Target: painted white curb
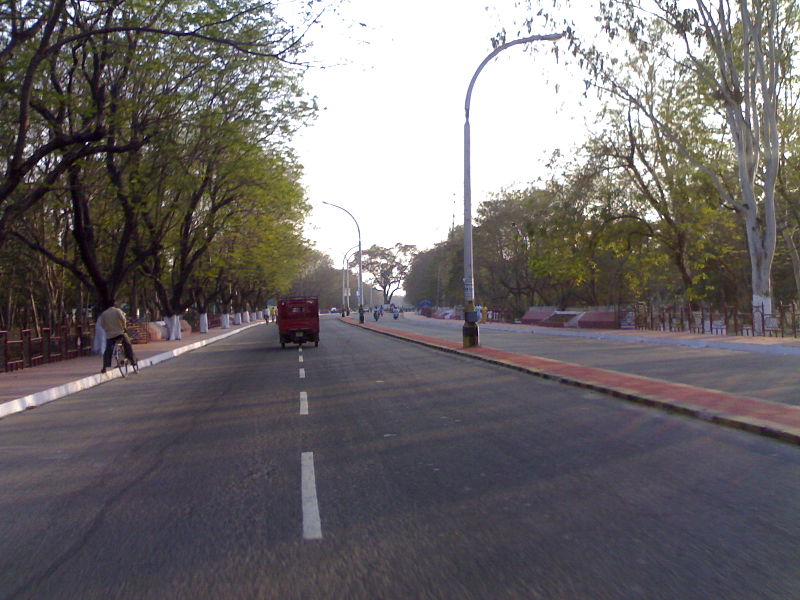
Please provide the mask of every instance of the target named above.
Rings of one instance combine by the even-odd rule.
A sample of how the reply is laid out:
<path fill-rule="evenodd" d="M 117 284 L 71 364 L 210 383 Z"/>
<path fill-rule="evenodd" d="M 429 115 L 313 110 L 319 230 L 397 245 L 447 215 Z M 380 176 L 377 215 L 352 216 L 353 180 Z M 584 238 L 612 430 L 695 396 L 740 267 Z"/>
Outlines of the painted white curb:
<path fill-rule="evenodd" d="M 74 393 L 96 386 L 122 376 L 117 369 L 110 369 L 104 374 L 98 373 L 65 384 L 9 401 L 0 404 L 0 418 L 35 407 L 40 406 Z M 167 351 L 142 360 L 137 362 L 140 370 L 160 363 L 188 352 L 239 333 L 253 327 L 265 325 L 262 323 L 253 323 L 220 335 Z"/>

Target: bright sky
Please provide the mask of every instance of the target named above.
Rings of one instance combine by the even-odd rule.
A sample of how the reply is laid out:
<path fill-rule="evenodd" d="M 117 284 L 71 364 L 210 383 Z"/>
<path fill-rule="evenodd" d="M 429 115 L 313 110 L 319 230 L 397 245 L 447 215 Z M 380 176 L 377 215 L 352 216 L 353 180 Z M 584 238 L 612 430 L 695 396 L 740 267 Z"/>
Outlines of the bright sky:
<path fill-rule="evenodd" d="M 297 136 L 295 146 L 305 170 L 304 181 L 313 210 L 305 232 L 308 239 L 340 265 L 345 253 L 358 242 L 355 224 L 345 212 L 322 204 L 323 200 L 345 207 L 360 224 L 363 247 L 413 243 L 423 250 L 446 238 L 450 225 L 463 223 L 463 145 L 464 103 L 468 84 L 481 61 L 492 51 L 490 38 L 504 26 L 513 37 L 513 18 L 521 16 L 514 0 L 349 0 L 338 17 L 327 18 L 322 29 L 314 32 L 311 59 L 331 67 L 309 71 L 304 82 L 308 91 L 317 96 L 322 110 L 316 122 Z M 569 147 L 584 135 L 584 113 L 576 104 L 583 90 L 580 74 L 569 75 L 548 50 L 554 42 L 536 42 L 542 51 L 534 55 L 519 45 L 503 52 L 482 70 L 473 92 L 470 111 L 473 216 L 479 203 L 504 188 L 524 187 L 545 174 L 544 165 L 555 147 Z M 554 33 L 543 29 L 533 34 Z"/>

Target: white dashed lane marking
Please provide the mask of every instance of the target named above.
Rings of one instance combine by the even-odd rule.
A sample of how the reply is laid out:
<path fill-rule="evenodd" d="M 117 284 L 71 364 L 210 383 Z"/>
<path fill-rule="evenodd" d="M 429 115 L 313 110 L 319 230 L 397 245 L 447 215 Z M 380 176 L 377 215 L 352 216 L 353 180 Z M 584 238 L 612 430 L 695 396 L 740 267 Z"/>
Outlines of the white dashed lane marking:
<path fill-rule="evenodd" d="M 301 495 L 303 526 L 303 538 L 307 540 L 322 539 L 321 521 L 319 511 L 315 478 L 313 452 L 303 452 L 301 455 Z"/>

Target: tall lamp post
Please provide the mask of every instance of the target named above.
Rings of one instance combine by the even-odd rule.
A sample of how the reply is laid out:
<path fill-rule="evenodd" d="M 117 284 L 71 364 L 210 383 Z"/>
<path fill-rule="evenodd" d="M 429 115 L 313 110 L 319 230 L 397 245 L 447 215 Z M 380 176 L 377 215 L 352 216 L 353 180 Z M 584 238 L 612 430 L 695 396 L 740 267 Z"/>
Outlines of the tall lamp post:
<path fill-rule="evenodd" d="M 358 279 L 359 288 L 358 292 L 359 308 L 359 322 L 364 324 L 363 297 L 362 272 L 362 258 L 361 237 L 360 228 L 354 216 L 346 209 L 338 205 L 324 201 L 321 203 L 335 207 L 347 213 L 353 220 L 357 228 L 358 236 L 358 254 L 359 258 L 358 273 Z"/>
<path fill-rule="evenodd" d="M 349 273 L 346 267 L 348 255 L 359 246 L 355 245 L 346 252 L 343 257 L 342 278 L 342 305 L 343 311 L 344 311 L 345 304 L 349 313 Z"/>
<path fill-rule="evenodd" d="M 496 48 L 480 63 L 469 84 L 465 102 L 464 151 L 464 285 L 465 300 L 463 335 L 463 348 L 479 346 L 478 316 L 475 305 L 473 260 L 470 157 L 470 131 L 469 114 L 472 91 L 478 76 L 482 70 L 498 53 L 513 46 L 538 41 L 554 41 L 560 39 L 564 34 L 535 35 L 515 40 L 501 45 Z"/>

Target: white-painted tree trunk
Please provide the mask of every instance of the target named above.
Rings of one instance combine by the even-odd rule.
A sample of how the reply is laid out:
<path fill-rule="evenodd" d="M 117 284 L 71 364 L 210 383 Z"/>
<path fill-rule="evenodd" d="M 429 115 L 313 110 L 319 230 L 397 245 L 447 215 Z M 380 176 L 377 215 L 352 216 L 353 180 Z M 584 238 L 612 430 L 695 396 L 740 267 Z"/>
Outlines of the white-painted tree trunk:
<path fill-rule="evenodd" d="M 242 316 L 241 312 L 237 312 L 234 316 L 234 320 L 233 324 L 238 326 L 242 324 Z"/>
<path fill-rule="evenodd" d="M 250 321 L 250 315 L 248 311 L 244 311 L 246 312 L 242 313 L 242 323 L 249 323 Z"/>
<path fill-rule="evenodd" d="M 221 329 L 229 329 L 231 325 L 230 324 L 230 315 L 226 313 L 221 315 Z"/>
<path fill-rule="evenodd" d="M 95 325 L 95 331 L 93 339 L 92 349 L 92 353 L 98 355 L 102 355 L 105 351 L 107 336 L 99 321 L 97 321 Z"/>
<path fill-rule="evenodd" d="M 205 312 L 200 314 L 199 327 L 199 333 L 208 333 L 209 329 L 208 322 L 208 316 Z"/>
<path fill-rule="evenodd" d="M 764 319 L 768 316 L 772 315 L 773 309 L 771 296 L 760 295 L 753 293 L 752 298 L 753 330 L 756 335 L 764 335 Z"/>
<path fill-rule="evenodd" d="M 165 341 L 172 341 L 172 323 L 171 316 L 165 316 L 163 320 L 166 332 L 165 337 Z"/>
<path fill-rule="evenodd" d="M 180 315 L 171 315 L 173 316 L 168 316 L 164 319 L 167 330 L 167 339 L 170 341 L 182 340 L 182 334 L 180 324 Z"/>

